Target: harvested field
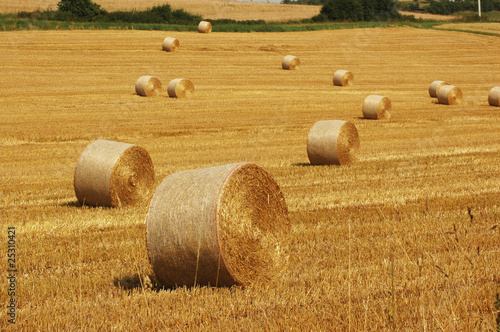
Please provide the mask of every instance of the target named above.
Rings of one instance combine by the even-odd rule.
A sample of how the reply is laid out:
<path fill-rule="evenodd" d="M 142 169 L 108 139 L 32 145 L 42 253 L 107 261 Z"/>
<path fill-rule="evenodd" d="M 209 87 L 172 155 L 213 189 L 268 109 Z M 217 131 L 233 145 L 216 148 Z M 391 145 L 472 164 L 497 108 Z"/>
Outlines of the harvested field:
<path fill-rule="evenodd" d="M 7 226 L 16 227 L 16 331 L 85 330 L 242 330 L 361 330 L 454 331 L 495 330 L 498 311 L 494 304 L 500 289 L 499 245 L 500 241 L 500 108 L 488 106 L 487 93 L 498 84 L 500 37 L 457 32 L 403 28 L 377 28 L 295 33 L 219 33 L 175 32 L 183 47 L 170 54 L 160 48 L 166 32 L 144 31 L 21 31 L 0 33 L 0 175 L 0 221 L 4 236 L 3 254 L 7 253 Z M 80 207 L 74 193 L 73 176 L 78 158 L 89 143 L 100 138 L 144 146 L 153 160 L 156 175 L 155 186 L 173 172 L 248 161 L 263 167 L 276 180 L 286 198 L 291 224 L 290 238 L 282 239 L 282 272 L 267 283 L 256 283 L 250 287 L 157 289 L 146 246 L 146 207 L 101 208 Z M 315 121 L 337 119 L 353 122 L 361 138 L 356 164 L 338 166 L 309 166 L 306 148 L 308 131 Z M 152 99 L 135 95 L 135 82 L 141 75 L 153 75 L 165 83 L 177 77 L 189 77 L 197 91 L 188 99 L 169 98 L 164 94 Z M 367 121 L 359 114 L 365 97 L 371 94 L 387 96 L 392 101 L 391 121 Z M 464 92 L 460 105 L 439 105 L 428 93 L 429 84 L 437 79 L 452 82 Z M 348 68 L 356 74 L 356 85 L 344 88 L 332 86 L 332 74 L 339 68 Z M 302 59 L 299 71 L 282 71 L 281 60 L 289 53 Z M 5 278 L 0 284 L 0 301 L 5 305 L 9 300 Z M 11 327 L 3 314 L 0 329 Z"/>
<path fill-rule="evenodd" d="M 312 17 L 319 14 L 321 6 L 311 6 L 284 4 L 241 2 L 222 0 L 160 0 L 141 2 L 129 0 L 97 0 L 96 3 L 100 4 L 102 8 L 109 11 L 128 10 L 134 9 L 139 10 L 143 10 L 158 5 L 169 4 L 173 9 L 177 9 L 181 8 L 190 13 L 200 15 L 208 19 L 260 20 L 271 21 L 278 21 L 299 20 Z M 52 9 L 57 9 L 57 4 L 60 0 L 18 0 L 16 1 L 10 0 L 0 2 L 0 13 Z"/>
<path fill-rule="evenodd" d="M 500 35 L 500 23 L 461 23 L 463 24 L 457 23 L 446 23 L 435 27 L 439 29 L 454 30 L 468 31 L 475 32 L 490 33 Z"/>

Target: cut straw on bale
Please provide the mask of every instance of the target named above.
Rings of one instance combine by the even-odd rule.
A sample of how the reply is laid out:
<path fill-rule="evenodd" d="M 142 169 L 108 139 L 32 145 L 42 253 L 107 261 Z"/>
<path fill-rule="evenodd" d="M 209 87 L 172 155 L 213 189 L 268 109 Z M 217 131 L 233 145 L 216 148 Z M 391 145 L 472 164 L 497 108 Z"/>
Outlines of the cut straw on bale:
<path fill-rule="evenodd" d="M 295 56 L 291 55 L 288 55 L 284 57 L 282 61 L 282 68 L 286 70 L 294 70 L 299 68 L 300 66 L 300 59 Z"/>
<path fill-rule="evenodd" d="M 163 43 L 162 47 L 164 51 L 171 52 L 175 51 L 179 46 L 179 42 L 178 39 L 171 37 L 166 37 L 163 42 Z"/>
<path fill-rule="evenodd" d="M 212 30 L 212 26 L 210 22 L 206 21 L 200 21 L 198 27 L 198 32 L 201 33 L 210 33 Z"/>
<path fill-rule="evenodd" d="M 494 106 L 500 106 L 500 86 L 496 86 L 491 89 L 488 95 L 488 99 L 489 105 Z"/>
<path fill-rule="evenodd" d="M 428 91 L 430 96 L 434 98 L 437 98 L 439 89 L 443 86 L 445 85 L 449 85 L 449 83 L 442 81 L 436 80 L 438 81 L 433 81 L 429 87 L 429 89 Z"/>
<path fill-rule="evenodd" d="M 339 165 L 348 164 L 356 161 L 356 154 L 360 145 L 359 136 L 356 127 L 351 122 L 339 120 L 325 120 L 316 122 L 309 131 L 307 142 L 307 153 L 311 164 L 316 165 L 328 165 L 335 164 Z"/>
<path fill-rule="evenodd" d="M 336 86 L 348 86 L 353 84 L 354 78 L 353 74 L 349 71 L 343 70 L 337 70 L 334 74 L 333 80 L 333 84 Z"/>
<path fill-rule="evenodd" d="M 451 85 L 444 85 L 439 89 L 437 97 L 438 99 L 438 103 L 441 104 L 451 105 L 460 104 L 462 100 L 462 92 L 458 87 Z"/>
<path fill-rule="evenodd" d="M 389 98 L 384 96 L 376 95 L 371 95 L 366 97 L 364 101 L 362 110 L 364 118 L 371 119 L 390 119 L 391 114 L 387 111 L 391 109 L 391 102 Z"/>
<path fill-rule="evenodd" d="M 159 79 L 153 76 L 141 76 L 137 81 L 135 87 L 136 93 L 141 96 L 150 97 L 158 96 L 162 88 L 162 85 Z"/>
<path fill-rule="evenodd" d="M 290 224 L 286 203 L 279 186 L 265 170 L 253 163 L 239 163 L 235 164 L 185 171 L 173 174 L 164 179 L 152 198 L 146 222 L 148 251 L 154 272 L 161 284 L 168 287 L 202 285 L 218 286 L 249 285 L 258 280 L 269 280 L 279 266 L 279 257 L 280 243 L 290 230 Z"/>
<path fill-rule="evenodd" d="M 187 97 L 194 92 L 194 86 L 192 82 L 190 80 L 182 78 L 178 78 L 171 81 L 168 86 L 168 93 L 169 97 L 174 98 L 183 98 Z"/>
<path fill-rule="evenodd" d="M 115 207 L 130 205 L 138 205 L 148 201 L 153 193 L 154 179 L 154 168 L 153 163 L 148 153 L 144 148 L 130 144 L 105 140 L 96 140 L 88 145 L 79 157 L 74 176 L 74 186 L 76 195 L 79 202 L 85 205 Z"/>

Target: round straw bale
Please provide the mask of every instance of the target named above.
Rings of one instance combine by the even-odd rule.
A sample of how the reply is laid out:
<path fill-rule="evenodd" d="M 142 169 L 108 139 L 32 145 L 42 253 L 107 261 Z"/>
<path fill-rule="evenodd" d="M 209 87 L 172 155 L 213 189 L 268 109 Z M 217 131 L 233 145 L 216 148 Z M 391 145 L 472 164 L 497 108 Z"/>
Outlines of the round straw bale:
<path fill-rule="evenodd" d="M 342 70 L 337 70 L 334 74 L 333 80 L 333 84 L 336 86 L 345 86 L 352 85 L 354 80 L 354 76 L 353 75 L 350 71 Z"/>
<path fill-rule="evenodd" d="M 451 85 L 443 85 L 439 90 L 437 95 L 438 101 L 439 104 L 443 104 L 450 105 L 460 104 L 462 100 L 462 92 L 458 87 Z"/>
<path fill-rule="evenodd" d="M 210 33 L 212 30 L 212 26 L 210 22 L 206 21 L 200 21 L 198 27 L 198 32 L 201 33 Z"/>
<path fill-rule="evenodd" d="M 175 51 L 179 46 L 179 42 L 178 39 L 171 37 L 166 37 L 163 42 L 163 43 L 162 47 L 164 51 L 171 52 Z"/>
<path fill-rule="evenodd" d="M 135 205 L 147 202 L 153 193 L 154 177 L 154 168 L 153 163 L 148 153 L 144 148 L 130 144 L 105 140 L 96 140 L 88 145 L 81 154 L 77 163 L 74 176 L 74 186 L 77 198 L 80 203 L 85 205 L 116 207 L 124 205 Z"/>
<path fill-rule="evenodd" d="M 135 87 L 136 93 L 141 96 L 152 97 L 159 95 L 160 91 L 161 91 L 162 87 L 161 83 L 159 79 L 153 76 L 141 76 L 137 81 Z"/>
<path fill-rule="evenodd" d="M 183 98 L 187 97 L 194 92 L 194 86 L 192 82 L 190 80 L 182 78 L 178 78 L 173 80 L 169 83 L 169 84 L 167 89 L 169 97 L 174 98 Z"/>
<path fill-rule="evenodd" d="M 280 241 L 290 232 L 290 224 L 287 207 L 282 193 L 278 185 L 266 171 L 253 163 L 239 163 L 180 172 L 166 177 L 157 189 L 151 201 L 146 223 L 148 252 L 154 272 L 161 284 L 168 287 L 202 285 L 219 286 L 248 285 L 258 280 L 269 280 L 279 267 Z"/>
<path fill-rule="evenodd" d="M 438 94 L 439 89 L 443 86 L 445 85 L 449 85 L 449 83 L 442 81 L 436 80 L 438 81 L 433 81 L 429 87 L 429 89 L 428 91 L 430 96 L 434 98 L 436 98 Z"/>
<path fill-rule="evenodd" d="M 370 95 L 365 98 L 363 105 L 362 111 L 365 118 L 372 119 L 390 119 L 391 114 L 387 111 L 391 109 L 391 102 L 389 98 L 384 96 L 376 95 Z"/>
<path fill-rule="evenodd" d="M 299 68 L 300 64 L 300 59 L 295 56 L 292 55 L 288 55 L 284 57 L 282 61 L 282 68 L 288 70 L 294 70 Z"/>
<path fill-rule="evenodd" d="M 360 145 L 359 136 L 356 127 L 350 121 L 334 120 L 325 120 L 316 122 L 309 131 L 307 142 L 307 153 L 311 164 L 316 165 L 326 165 L 335 164 L 339 165 L 353 163 L 356 159 L 356 153 Z"/>
<path fill-rule="evenodd" d="M 496 86 L 491 89 L 489 93 L 488 98 L 489 105 L 494 106 L 500 106 L 500 86 Z"/>

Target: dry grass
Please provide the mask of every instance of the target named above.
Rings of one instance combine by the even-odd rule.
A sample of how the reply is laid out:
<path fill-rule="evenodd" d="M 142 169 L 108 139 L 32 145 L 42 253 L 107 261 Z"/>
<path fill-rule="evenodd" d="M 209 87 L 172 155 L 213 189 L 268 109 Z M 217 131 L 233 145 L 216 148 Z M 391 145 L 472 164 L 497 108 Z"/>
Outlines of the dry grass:
<path fill-rule="evenodd" d="M 442 29 L 457 30 L 477 32 L 488 33 L 500 34 L 500 23 L 449 23 L 447 24 L 443 24 L 435 27 L 438 29 Z"/>
<path fill-rule="evenodd" d="M 242 2 L 222 0 L 160 0 L 140 2 L 133 0 L 97 0 L 96 3 L 100 4 L 102 8 L 111 11 L 136 9 L 141 10 L 149 8 L 156 5 L 170 4 L 173 9 L 181 8 L 193 14 L 201 15 L 205 18 L 212 19 L 255 20 L 278 21 L 298 20 L 312 17 L 319 14 L 321 6 L 286 5 L 282 4 Z M 40 9 L 44 10 L 48 8 L 53 9 L 57 9 L 57 4 L 60 0 L 19 0 L 13 1 L 9 0 L 0 2 L 0 13 L 8 12 L 29 11 Z"/>
<path fill-rule="evenodd" d="M 82 330 L 145 330 L 152 329 L 251 330 L 436 330 L 453 331 L 494 330 L 498 311 L 493 307 L 499 287 L 500 199 L 500 124 L 498 107 L 489 107 L 485 95 L 499 82 L 493 68 L 499 68 L 500 38 L 455 32 L 402 28 L 292 33 L 211 34 L 177 33 L 183 47 L 174 53 L 161 52 L 162 31 L 25 31 L 0 33 L 0 76 L 7 79 L 0 80 L 0 175 L 0 221 L 6 242 L 7 226 L 15 225 L 17 233 L 18 301 L 17 331 Z M 282 189 L 291 214 L 291 238 L 282 244 L 287 255 L 281 264 L 284 272 L 268 283 L 247 288 L 204 288 L 156 289 L 147 254 L 144 222 L 148 208 L 91 208 L 78 206 L 73 188 L 73 174 L 80 152 L 97 137 L 140 145 L 150 153 L 156 168 L 156 185 L 172 172 L 244 161 L 255 162 L 271 173 Z M 316 121 L 333 118 L 353 121 L 362 140 L 357 163 L 343 166 L 307 166 L 306 142 L 308 130 Z M 136 79 L 146 73 L 167 80 L 177 77 L 189 77 L 198 88 L 190 99 L 142 98 L 133 93 Z M 360 119 L 359 109 L 368 94 L 391 95 L 393 114 L 390 123 Z M 428 84 L 438 78 L 457 84 L 465 94 L 461 105 L 441 106 L 428 96 Z M 338 68 L 350 68 L 356 73 L 356 86 L 340 90 L 331 84 L 332 73 Z M 285 54 L 296 54 L 303 62 L 300 71 L 283 71 L 279 63 Z M 0 302 L 7 303 L 6 280 L 0 283 Z M 4 314 L 0 326 L 7 327 Z"/>

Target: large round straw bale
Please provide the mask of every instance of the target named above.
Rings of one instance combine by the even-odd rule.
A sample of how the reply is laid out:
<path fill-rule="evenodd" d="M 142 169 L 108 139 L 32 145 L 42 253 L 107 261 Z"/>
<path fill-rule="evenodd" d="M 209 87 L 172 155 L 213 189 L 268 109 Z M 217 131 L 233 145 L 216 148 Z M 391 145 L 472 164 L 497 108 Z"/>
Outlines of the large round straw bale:
<path fill-rule="evenodd" d="M 433 81 L 429 87 L 429 89 L 428 91 L 430 96 L 434 98 L 436 98 L 438 94 L 439 89 L 443 86 L 445 85 L 449 85 L 449 83 L 442 81 L 436 80 L 438 81 Z"/>
<path fill-rule="evenodd" d="M 389 98 L 384 96 L 376 95 L 370 95 L 365 98 L 363 105 L 362 111 L 365 118 L 372 119 L 390 119 L 391 114 L 387 111 L 391 109 L 391 102 Z"/>
<path fill-rule="evenodd" d="M 450 105 L 460 104 L 462 100 L 462 92 L 458 87 L 451 85 L 443 85 L 439 90 L 437 95 L 438 101 L 439 104 L 443 104 Z"/>
<path fill-rule="evenodd" d="M 148 250 L 153 269 L 160 283 L 168 287 L 200 285 L 221 286 L 248 285 L 258 280 L 269 280 L 279 267 L 279 252 L 284 248 L 280 242 L 290 230 L 290 224 L 286 203 L 279 186 L 265 170 L 253 163 L 238 163 L 227 165 L 185 171 L 173 174 L 164 179 L 152 198 L 146 222 Z"/>
<path fill-rule="evenodd" d="M 166 37 L 163 42 L 163 43 L 162 47 L 164 51 L 171 52 L 175 51 L 179 46 L 179 42 L 178 39 L 171 37 Z"/>
<path fill-rule="evenodd" d="M 500 106 L 500 86 L 496 86 L 491 89 L 488 95 L 488 99 L 489 105 L 494 106 Z"/>
<path fill-rule="evenodd" d="M 356 159 L 356 153 L 360 145 L 359 136 L 356 127 L 350 121 L 334 120 L 325 120 L 316 122 L 309 131 L 307 142 L 307 153 L 311 164 L 316 165 L 326 165 L 335 164 L 339 165 L 353 163 Z"/>
<path fill-rule="evenodd" d="M 190 80 L 182 78 L 178 78 L 173 80 L 169 83 L 169 84 L 167 89 L 169 97 L 174 98 L 183 98 L 187 97 L 194 92 L 194 86 L 192 82 Z"/>
<path fill-rule="evenodd" d="M 212 30 L 212 26 L 210 22 L 206 21 L 200 21 L 198 27 L 198 32 L 201 33 L 210 33 Z"/>
<path fill-rule="evenodd" d="M 135 205 L 148 201 L 153 193 L 154 179 L 154 168 L 153 163 L 148 153 L 144 148 L 130 144 L 106 140 L 96 140 L 88 145 L 81 154 L 77 163 L 74 176 L 74 186 L 77 198 L 80 203 L 95 206 L 101 206 L 116 207 L 124 205 Z"/>
<path fill-rule="evenodd" d="M 160 91 L 161 91 L 162 87 L 161 83 L 159 79 L 153 76 L 141 76 L 137 81 L 135 87 L 136 92 L 137 94 L 142 96 L 153 97 L 159 95 Z"/>
<path fill-rule="evenodd" d="M 297 57 L 292 55 L 288 55 L 284 57 L 282 61 L 282 68 L 288 70 L 294 70 L 299 68 L 300 64 L 300 59 Z"/>
<path fill-rule="evenodd" d="M 334 74 L 333 80 L 333 84 L 336 86 L 345 86 L 352 85 L 354 80 L 354 76 L 353 76 L 352 72 L 344 70 L 337 70 Z"/>

